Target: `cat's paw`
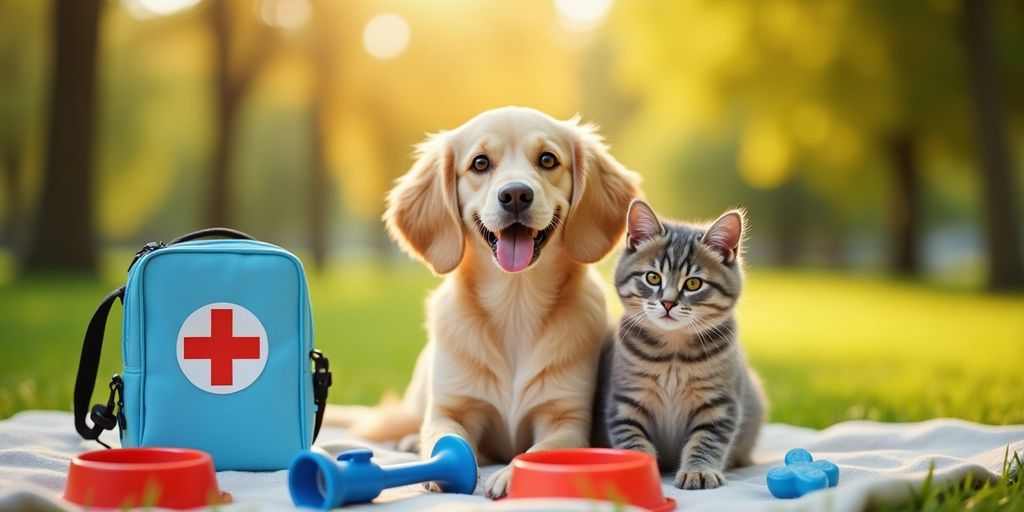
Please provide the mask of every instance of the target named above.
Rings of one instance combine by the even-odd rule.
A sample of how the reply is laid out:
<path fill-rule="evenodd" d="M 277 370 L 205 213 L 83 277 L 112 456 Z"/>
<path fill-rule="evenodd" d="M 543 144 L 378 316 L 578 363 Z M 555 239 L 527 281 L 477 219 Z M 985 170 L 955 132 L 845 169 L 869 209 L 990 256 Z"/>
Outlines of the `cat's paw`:
<path fill-rule="evenodd" d="M 725 483 L 725 478 L 723 474 L 717 471 L 706 469 L 697 469 L 691 470 L 681 469 L 676 475 L 674 482 L 675 487 L 689 490 L 712 489 L 719 487 Z"/>
<path fill-rule="evenodd" d="M 488 478 L 484 485 L 485 494 L 488 498 L 497 499 L 504 497 L 507 491 L 507 487 L 511 474 L 511 464 L 498 470 Z"/>

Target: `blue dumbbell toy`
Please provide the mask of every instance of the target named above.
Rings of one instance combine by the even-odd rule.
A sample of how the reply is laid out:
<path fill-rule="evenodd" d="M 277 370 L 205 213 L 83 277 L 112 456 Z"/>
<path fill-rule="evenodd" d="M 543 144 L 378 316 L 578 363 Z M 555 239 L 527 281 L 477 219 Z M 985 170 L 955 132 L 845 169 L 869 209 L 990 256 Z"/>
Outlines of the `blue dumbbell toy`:
<path fill-rule="evenodd" d="M 767 485 L 770 493 L 777 498 L 782 498 L 786 499 L 799 497 L 813 491 L 837 486 L 839 478 L 839 467 L 827 460 L 814 461 L 809 451 L 799 448 L 788 450 L 784 458 L 785 466 L 771 468 L 767 474 Z"/>
<path fill-rule="evenodd" d="M 457 435 L 445 435 L 438 440 L 433 449 L 431 458 L 427 461 L 399 464 L 383 468 L 371 461 L 372 451 L 367 449 L 350 450 L 337 455 L 337 461 L 311 451 L 300 452 L 293 459 L 289 468 L 288 484 L 293 503 L 297 506 L 310 508 L 329 509 L 356 503 L 370 502 L 380 494 L 383 489 L 425 482 L 438 482 L 443 492 L 463 494 L 471 494 L 477 485 L 477 466 L 474 453 L 466 441 Z"/>

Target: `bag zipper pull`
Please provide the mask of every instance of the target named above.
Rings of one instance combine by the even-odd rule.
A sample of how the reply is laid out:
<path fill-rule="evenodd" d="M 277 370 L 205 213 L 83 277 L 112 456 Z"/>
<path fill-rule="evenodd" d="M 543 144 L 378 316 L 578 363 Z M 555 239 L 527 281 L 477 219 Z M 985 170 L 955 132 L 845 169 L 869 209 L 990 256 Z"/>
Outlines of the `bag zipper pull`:
<path fill-rule="evenodd" d="M 320 350 L 314 349 L 309 354 L 314 364 L 313 375 L 314 403 L 318 406 L 318 410 L 323 410 L 326 404 L 328 389 L 332 384 L 332 375 L 329 368 L 329 361 Z"/>
<path fill-rule="evenodd" d="M 166 245 L 161 241 L 157 241 L 155 242 L 149 242 L 144 245 L 135 255 L 128 268 L 129 271 L 138 260 L 145 255 L 156 250 L 166 247 Z"/>

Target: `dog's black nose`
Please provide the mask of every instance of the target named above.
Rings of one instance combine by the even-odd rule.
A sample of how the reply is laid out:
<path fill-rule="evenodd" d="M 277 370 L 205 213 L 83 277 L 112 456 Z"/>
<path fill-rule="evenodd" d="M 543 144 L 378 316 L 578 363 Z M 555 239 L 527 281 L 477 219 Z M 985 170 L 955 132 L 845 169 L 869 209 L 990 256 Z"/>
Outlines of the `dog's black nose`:
<path fill-rule="evenodd" d="M 521 182 L 513 182 L 505 185 L 498 191 L 498 199 L 504 209 L 509 212 L 516 214 L 528 208 L 532 202 L 534 196 L 532 188 Z"/>

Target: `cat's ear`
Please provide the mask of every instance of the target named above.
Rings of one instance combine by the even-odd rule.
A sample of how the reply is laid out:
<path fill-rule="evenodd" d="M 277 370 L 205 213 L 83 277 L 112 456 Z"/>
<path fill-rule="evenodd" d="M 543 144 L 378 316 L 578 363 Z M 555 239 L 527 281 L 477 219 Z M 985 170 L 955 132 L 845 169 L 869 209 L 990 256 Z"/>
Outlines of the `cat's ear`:
<path fill-rule="evenodd" d="M 719 255 L 724 263 L 731 263 L 737 259 L 740 251 L 740 246 L 746 221 L 745 211 L 741 209 L 736 209 L 725 213 L 716 220 L 708 229 L 703 238 L 703 243 L 709 247 Z"/>
<path fill-rule="evenodd" d="M 648 204 L 638 198 L 633 200 L 629 206 L 627 217 L 627 246 L 631 249 L 635 249 L 641 242 L 664 234 L 665 229 L 653 210 Z"/>

